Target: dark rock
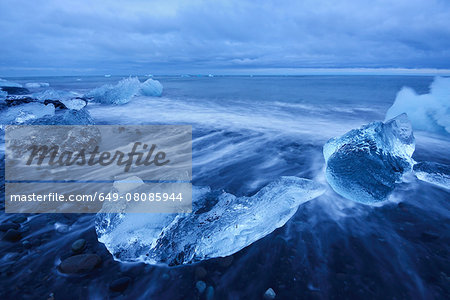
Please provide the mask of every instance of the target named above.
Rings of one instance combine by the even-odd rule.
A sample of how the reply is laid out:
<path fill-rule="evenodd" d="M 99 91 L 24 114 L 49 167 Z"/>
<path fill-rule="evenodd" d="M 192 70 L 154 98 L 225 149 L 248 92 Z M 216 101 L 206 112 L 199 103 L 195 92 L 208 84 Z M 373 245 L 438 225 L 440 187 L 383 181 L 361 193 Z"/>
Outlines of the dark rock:
<path fill-rule="evenodd" d="M 10 229 L 18 229 L 19 227 L 19 225 L 14 223 L 5 223 L 0 225 L 0 231 L 6 232 L 7 231 Z"/>
<path fill-rule="evenodd" d="M 12 220 L 13 222 L 19 224 L 17 223 L 22 223 L 28 220 L 27 219 L 25 216 L 18 216 Z"/>
<path fill-rule="evenodd" d="M 21 237 L 21 236 L 20 232 L 15 229 L 11 229 L 13 228 L 9 229 L 3 237 L 4 240 L 11 241 L 18 241 Z"/>
<path fill-rule="evenodd" d="M 28 96 L 21 96 L 19 97 L 15 96 L 11 96 L 4 100 L 7 106 L 15 106 L 33 102 L 36 102 L 39 101 Z"/>
<path fill-rule="evenodd" d="M 123 277 L 113 281 L 110 285 L 110 290 L 117 292 L 121 292 L 125 290 L 128 286 L 131 281 L 131 278 L 127 277 Z"/>
<path fill-rule="evenodd" d="M 73 252 L 78 253 L 82 252 L 85 249 L 86 245 L 86 240 L 82 239 L 78 239 L 72 244 L 71 248 Z"/>
<path fill-rule="evenodd" d="M 2 86 L 4 87 L 0 87 L 0 89 L 6 92 L 10 95 L 23 95 L 28 94 L 31 92 L 27 89 L 22 87 L 8 87 Z"/>
<path fill-rule="evenodd" d="M 27 96 L 8 96 L 5 100 L 6 106 L 10 107 L 34 102 L 39 103 L 41 103 L 45 105 L 51 104 L 57 109 L 65 110 L 69 109 L 64 103 L 59 100 L 55 100 L 51 99 L 41 100 Z M 83 100 L 87 106 L 88 101 L 84 98 L 78 97 L 72 99 Z"/>
<path fill-rule="evenodd" d="M 58 100 L 44 100 L 44 105 L 53 104 L 56 109 L 68 109 L 65 104 L 64 104 Z"/>
<path fill-rule="evenodd" d="M 86 273 L 91 271 L 101 264 L 101 259 L 98 255 L 94 254 L 80 254 L 78 255 L 72 256 L 65 259 L 59 266 L 59 270 L 63 273 L 71 274 L 76 273 Z"/>

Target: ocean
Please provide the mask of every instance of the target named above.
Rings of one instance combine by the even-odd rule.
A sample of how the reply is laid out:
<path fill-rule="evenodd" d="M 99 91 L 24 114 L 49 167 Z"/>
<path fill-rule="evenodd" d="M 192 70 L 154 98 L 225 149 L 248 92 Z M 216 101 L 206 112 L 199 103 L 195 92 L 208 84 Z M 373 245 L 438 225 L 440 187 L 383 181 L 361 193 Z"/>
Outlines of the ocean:
<path fill-rule="evenodd" d="M 23 235 L 19 242 L 0 241 L 0 277 L 3 297 L 73 299 L 204 299 L 208 293 L 200 295 L 196 287 L 198 280 L 205 282 L 216 299 L 261 299 L 268 288 L 272 288 L 279 299 L 336 299 L 349 298 L 442 299 L 450 296 L 450 195 L 448 190 L 418 180 L 412 176 L 399 185 L 387 201 L 375 206 L 356 203 L 337 195 L 326 183 L 322 147 L 330 139 L 374 121 L 383 121 L 402 87 L 410 87 L 418 94 L 429 94 L 434 77 L 424 76 L 153 76 L 165 87 L 161 97 L 136 96 L 124 105 L 87 104 L 87 109 L 96 124 L 187 124 L 193 127 L 193 185 L 227 192 L 237 196 L 252 196 L 264 186 L 282 176 L 296 176 L 315 180 L 328 186 L 323 195 L 300 206 L 296 214 L 282 227 L 230 257 L 213 259 L 192 264 L 173 267 L 140 263 L 123 263 L 115 261 L 104 245 L 98 242 L 95 230 L 95 215 L 53 214 L 20 215 L 0 213 L 0 223 L 17 222 Z M 46 82 L 51 87 L 38 87 L 36 92 L 51 88 L 83 94 L 105 84 L 115 84 L 125 76 L 6 78 L 17 83 Z M 415 130 L 416 146 L 413 158 L 418 161 L 430 161 L 450 165 L 450 135 Z M 102 265 L 86 275 L 69 276 L 59 272 L 57 265 L 69 256 L 72 243 L 81 237 L 87 241 L 86 252 L 99 254 Z M 122 292 L 112 292 L 108 286 L 121 276 L 130 278 L 129 286 Z M 32 247 L 24 246 L 23 241 L 29 241 Z M 141 75 L 141 82 L 149 78 Z"/>

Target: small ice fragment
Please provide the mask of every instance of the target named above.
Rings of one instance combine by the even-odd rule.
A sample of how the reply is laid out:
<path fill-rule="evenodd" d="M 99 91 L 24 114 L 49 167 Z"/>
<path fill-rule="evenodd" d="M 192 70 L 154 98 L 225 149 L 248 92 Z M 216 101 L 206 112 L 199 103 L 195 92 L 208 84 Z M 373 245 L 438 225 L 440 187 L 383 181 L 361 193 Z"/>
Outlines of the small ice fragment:
<path fill-rule="evenodd" d="M 77 110 L 77 111 L 85 107 L 87 103 L 87 101 L 79 98 L 75 98 L 71 99 L 68 99 L 60 100 L 68 109 Z"/>
<path fill-rule="evenodd" d="M 398 93 L 394 103 L 387 112 L 386 119 L 389 119 L 401 113 L 407 113 L 415 130 L 422 130 L 434 132 L 442 134 L 450 134 L 450 78 L 436 77 L 430 88 L 430 93 L 419 95 L 412 89 L 408 87 L 405 87 Z"/>

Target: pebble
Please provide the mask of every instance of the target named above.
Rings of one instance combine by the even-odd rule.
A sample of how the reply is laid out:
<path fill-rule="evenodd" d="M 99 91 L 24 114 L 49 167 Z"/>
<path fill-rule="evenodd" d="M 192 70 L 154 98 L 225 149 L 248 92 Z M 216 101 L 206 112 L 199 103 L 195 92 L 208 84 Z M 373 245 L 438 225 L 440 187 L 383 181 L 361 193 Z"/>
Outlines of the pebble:
<path fill-rule="evenodd" d="M 9 229 L 5 234 L 3 237 L 4 240 L 11 241 L 18 241 L 21 237 L 21 236 L 20 232 L 15 229 Z"/>
<path fill-rule="evenodd" d="M 214 298 L 214 288 L 211 286 L 209 286 L 206 291 L 206 300 L 213 300 Z"/>
<path fill-rule="evenodd" d="M 275 291 L 271 288 L 270 288 L 266 290 L 263 296 L 264 299 L 267 300 L 271 300 L 275 299 L 276 295 Z"/>
<path fill-rule="evenodd" d="M 197 289 L 200 294 L 201 294 L 205 291 L 206 287 L 206 283 L 203 281 L 197 281 L 196 286 Z"/>
<path fill-rule="evenodd" d="M 121 292 L 125 290 L 128 286 L 131 281 L 131 278 L 129 277 L 123 277 L 113 281 L 110 285 L 110 290 L 117 292 Z"/>
<path fill-rule="evenodd" d="M 86 240 L 82 239 L 79 239 L 72 243 L 72 245 L 71 248 L 73 252 L 78 253 L 83 251 L 86 245 Z"/>
<path fill-rule="evenodd" d="M 59 266 L 60 272 L 70 274 L 77 273 L 86 273 L 91 271 L 95 269 L 101 263 L 101 259 L 98 255 L 94 254 L 81 254 L 69 257 L 62 261 Z"/>
<path fill-rule="evenodd" d="M 25 249 L 29 249 L 33 246 L 32 245 L 29 241 L 26 241 L 22 242 L 22 244 Z"/>

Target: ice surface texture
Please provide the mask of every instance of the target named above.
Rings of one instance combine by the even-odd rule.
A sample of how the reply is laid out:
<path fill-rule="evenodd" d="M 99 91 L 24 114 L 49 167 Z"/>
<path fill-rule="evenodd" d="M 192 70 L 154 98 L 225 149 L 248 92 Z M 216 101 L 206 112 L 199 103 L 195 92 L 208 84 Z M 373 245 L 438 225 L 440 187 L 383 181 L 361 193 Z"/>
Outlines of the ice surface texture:
<path fill-rule="evenodd" d="M 401 181 L 404 172 L 410 171 L 414 162 L 411 157 L 415 148 L 415 143 L 411 125 L 406 114 L 402 114 L 386 122 L 374 122 L 357 129 L 352 130 L 340 137 L 329 140 L 324 146 L 323 151 L 326 163 L 326 178 L 330 185 L 337 193 L 346 198 L 361 203 L 371 204 L 385 200 L 392 191 L 397 183 Z"/>
<path fill-rule="evenodd" d="M 141 261 L 151 264 L 164 263 L 170 265 L 184 264 L 210 258 L 228 256 L 240 250 L 282 226 L 290 219 L 297 210 L 299 205 L 320 195 L 325 191 L 323 186 L 310 180 L 296 177 L 283 177 L 263 188 L 256 194 L 250 197 L 237 197 L 228 193 L 214 193 L 205 188 L 193 188 L 193 213 L 187 214 L 98 214 L 96 226 L 99 241 L 103 243 L 117 260 L 130 262 Z"/>
<path fill-rule="evenodd" d="M 414 165 L 414 172 L 417 178 L 423 181 L 428 182 L 447 189 L 450 189 L 450 167 L 446 165 L 441 164 L 432 162 L 421 162 Z"/>
<path fill-rule="evenodd" d="M 29 123 L 34 120 L 45 117 L 50 117 L 55 115 L 55 108 L 52 104 L 46 105 L 41 103 L 33 102 L 7 108 L 0 111 L 0 118 L 2 124 L 25 124 Z"/>
<path fill-rule="evenodd" d="M 430 88 L 430 94 L 417 95 L 413 89 L 405 87 L 399 92 L 393 105 L 389 109 L 386 115 L 386 119 L 389 119 L 401 113 L 407 113 L 415 130 L 422 130 L 445 134 L 450 134 L 450 78 L 436 77 Z"/>
<path fill-rule="evenodd" d="M 93 99 L 93 101 L 105 104 L 123 104 L 128 103 L 131 99 L 133 97 L 140 94 L 147 96 L 161 96 L 163 88 L 160 82 L 152 79 L 148 79 L 142 84 L 137 77 L 130 77 L 120 81 L 115 85 L 104 85 L 89 92 L 85 96 Z"/>

